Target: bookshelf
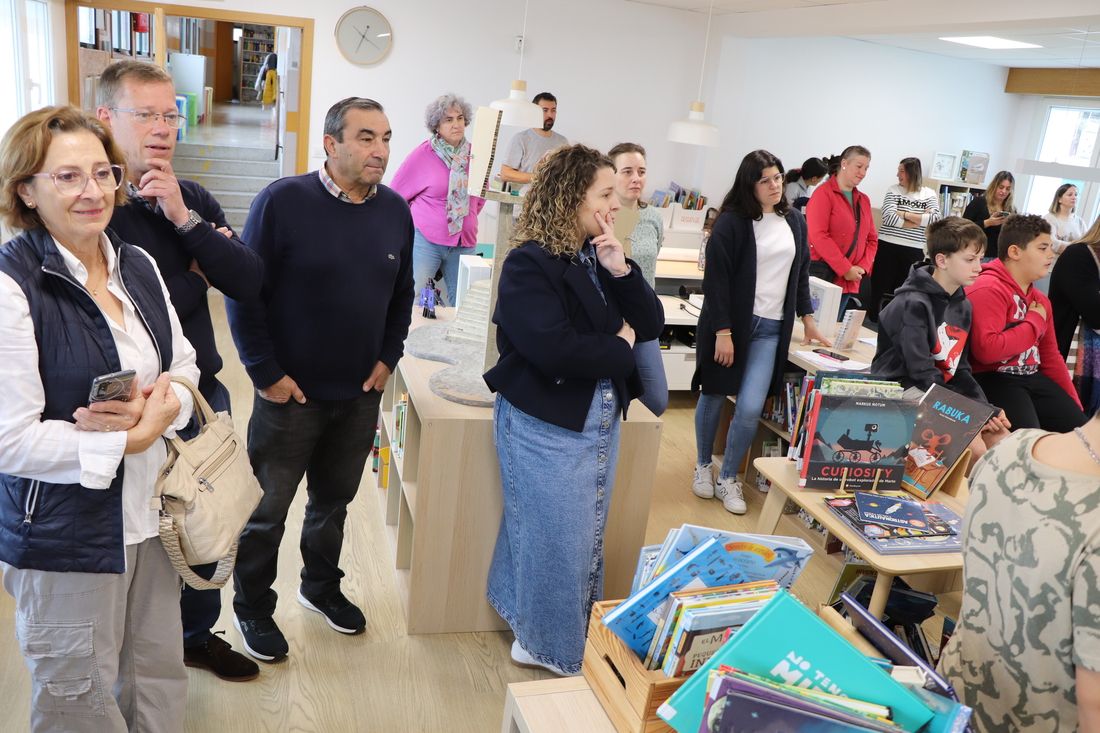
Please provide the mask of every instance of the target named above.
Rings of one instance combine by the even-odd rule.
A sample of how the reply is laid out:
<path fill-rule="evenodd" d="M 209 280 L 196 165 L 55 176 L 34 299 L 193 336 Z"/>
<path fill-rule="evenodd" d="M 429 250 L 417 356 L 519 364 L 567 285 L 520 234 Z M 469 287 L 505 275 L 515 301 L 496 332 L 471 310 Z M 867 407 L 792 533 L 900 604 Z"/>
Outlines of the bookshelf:
<path fill-rule="evenodd" d="M 259 71 L 267 55 L 275 51 L 275 30 L 273 26 L 247 24 L 241 24 L 242 34 L 238 48 L 240 75 L 239 99 L 243 102 L 255 102 L 259 99 L 254 85 Z"/>
<path fill-rule="evenodd" d="M 380 447 L 390 448 L 391 459 L 387 483 L 376 489 L 393 555 L 397 586 L 409 634 L 504 630 L 508 627 L 485 600 L 486 581 L 503 509 L 499 467 L 493 441 L 492 409 L 458 404 L 439 397 L 429 387 L 430 376 L 449 365 L 405 355 L 387 384 L 380 406 Z M 638 554 L 644 540 L 663 424 L 637 402 L 630 407 L 630 419 L 621 426 L 619 456 L 604 542 L 606 597 L 625 597 L 630 589 Z M 394 451 L 398 446 L 394 408 L 407 393 L 403 450 Z M 438 321 L 427 321 L 414 311 L 413 327 L 453 319 L 453 308 L 438 308 Z"/>
<path fill-rule="evenodd" d="M 928 178 L 925 183 L 939 193 L 939 203 L 943 216 L 961 216 L 966 207 L 974 197 L 984 195 L 985 191 L 984 184 L 974 184 L 961 181 L 941 181 Z"/>

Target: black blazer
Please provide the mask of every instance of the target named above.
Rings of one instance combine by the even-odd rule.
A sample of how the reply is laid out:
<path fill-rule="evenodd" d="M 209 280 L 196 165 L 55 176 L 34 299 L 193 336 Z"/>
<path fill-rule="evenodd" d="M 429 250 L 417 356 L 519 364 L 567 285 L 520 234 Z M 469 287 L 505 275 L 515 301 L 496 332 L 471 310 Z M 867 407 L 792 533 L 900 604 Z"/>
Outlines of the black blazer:
<path fill-rule="evenodd" d="M 697 328 L 697 368 L 692 387 L 700 386 L 704 394 L 736 395 L 740 388 L 745 363 L 737 355 L 747 353 L 750 341 L 757 272 L 757 249 L 752 219 L 727 211 L 717 218 L 707 245 L 703 285 L 704 301 Z M 786 285 L 783 319 L 769 394 L 776 392 L 781 384 L 795 317 L 813 313 L 808 284 L 810 255 L 805 217 L 792 209 L 785 218 L 794 235 L 795 255 Z M 734 363 L 729 367 L 723 367 L 714 361 L 715 332 L 730 328 L 734 347 Z"/>
<path fill-rule="evenodd" d="M 643 392 L 630 346 L 616 335 L 625 320 L 634 328 L 638 342 L 657 339 L 663 327 L 663 310 L 659 300 L 632 260 L 630 274 L 617 279 L 599 265 L 597 271 L 606 301 L 592 281 L 584 265 L 576 257 L 554 256 L 532 240 L 508 253 L 500 274 L 497 305 L 492 319 L 497 326 L 498 363 L 483 376 L 488 386 L 521 410 L 544 421 L 578 432 L 582 431 L 598 379 L 612 379 L 625 417 L 628 403 Z"/>
<path fill-rule="evenodd" d="M 1064 358 L 1068 358 L 1073 336 L 1082 320 L 1086 328 L 1100 328 L 1100 269 L 1087 244 L 1081 242 L 1070 245 L 1059 257 L 1051 271 L 1049 293 L 1052 310 L 1052 321 L 1055 329 L 1059 350 Z"/>

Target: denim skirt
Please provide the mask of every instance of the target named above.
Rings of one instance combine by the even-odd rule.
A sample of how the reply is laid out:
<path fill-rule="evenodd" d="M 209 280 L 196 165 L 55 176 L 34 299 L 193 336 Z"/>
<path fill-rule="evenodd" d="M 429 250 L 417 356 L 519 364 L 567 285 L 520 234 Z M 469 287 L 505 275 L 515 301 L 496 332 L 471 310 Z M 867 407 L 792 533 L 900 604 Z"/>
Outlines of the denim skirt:
<path fill-rule="evenodd" d="M 521 647 L 535 659 L 571 673 L 580 671 L 591 605 L 602 596 L 603 572 L 603 540 L 618 451 L 620 426 L 618 402 L 611 380 L 603 379 L 597 384 L 582 433 L 556 426 L 523 412 L 498 394 L 494 408 L 494 437 L 500 465 L 503 491 L 503 515 L 488 579 L 487 599 L 512 629 Z"/>

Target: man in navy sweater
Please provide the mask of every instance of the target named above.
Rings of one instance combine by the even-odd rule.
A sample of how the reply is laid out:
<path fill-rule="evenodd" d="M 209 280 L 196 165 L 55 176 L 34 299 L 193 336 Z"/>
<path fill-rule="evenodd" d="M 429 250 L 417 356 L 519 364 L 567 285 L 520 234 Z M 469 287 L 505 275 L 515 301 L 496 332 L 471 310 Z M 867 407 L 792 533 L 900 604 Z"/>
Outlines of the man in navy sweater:
<path fill-rule="evenodd" d="M 195 349 L 200 373 L 198 389 L 217 411 L 230 410 L 228 390 L 215 377 L 223 366 L 215 341 L 206 291 L 213 286 L 232 298 L 249 298 L 258 294 L 263 278 L 263 261 L 233 234 L 216 199 L 198 183 L 176 178 L 171 165 L 179 121 L 172 78 L 162 68 L 144 62 L 120 61 L 106 68 L 100 77 L 97 117 L 112 130 L 113 137 L 125 155 L 129 204 L 115 209 L 110 225 L 123 240 L 142 248 L 153 257 L 163 277 L 185 334 Z M 209 670 L 224 680 L 243 681 L 258 677 L 258 666 L 210 631 L 221 613 L 220 590 L 199 591 L 184 585 L 181 600 L 186 665 Z M 202 577 L 211 578 L 217 563 L 194 567 Z"/>
<path fill-rule="evenodd" d="M 297 599 L 307 609 L 320 613 L 334 630 L 347 634 L 361 633 L 367 624 L 362 611 L 342 594 L 340 561 L 347 507 L 356 494 L 375 433 L 381 392 L 402 354 L 414 299 L 412 269 L 413 222 L 405 199 L 380 183 L 389 157 L 390 124 L 379 103 L 354 96 L 338 102 L 327 113 L 324 129 L 325 164 L 317 171 L 276 181 L 258 195 L 250 210 L 243 237 L 265 262 L 264 284 L 258 299 L 227 301 L 230 326 L 240 355 L 257 391 L 248 433 L 250 459 L 265 494 L 241 536 L 235 573 L 234 621 L 252 657 L 271 662 L 286 656 L 289 644 L 275 623 L 277 559 L 288 510 L 301 479 L 306 475 L 308 497 L 300 543 L 303 565 Z"/>

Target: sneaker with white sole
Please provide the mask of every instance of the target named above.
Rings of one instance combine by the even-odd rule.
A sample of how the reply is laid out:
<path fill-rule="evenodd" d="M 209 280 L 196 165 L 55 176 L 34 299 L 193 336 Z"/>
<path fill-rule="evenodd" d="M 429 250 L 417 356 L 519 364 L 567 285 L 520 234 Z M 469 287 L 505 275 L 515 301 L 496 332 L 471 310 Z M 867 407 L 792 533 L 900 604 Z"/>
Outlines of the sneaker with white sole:
<path fill-rule="evenodd" d="M 510 654 L 513 665 L 523 668 L 545 670 L 561 677 L 571 677 L 581 675 L 580 671 L 570 673 L 554 665 L 541 662 L 536 659 L 521 647 L 518 639 L 513 641 Z"/>
<path fill-rule="evenodd" d="M 694 473 L 692 487 L 692 491 L 695 496 L 705 499 L 709 499 L 715 497 L 715 490 L 711 464 L 697 464 Z"/>
<path fill-rule="evenodd" d="M 724 508 L 731 513 L 740 515 L 747 513 L 747 506 L 744 500 L 742 483 L 734 478 L 720 478 L 717 483 L 714 490 L 714 495 L 721 500 Z"/>

